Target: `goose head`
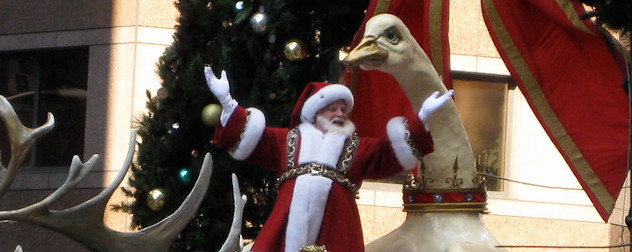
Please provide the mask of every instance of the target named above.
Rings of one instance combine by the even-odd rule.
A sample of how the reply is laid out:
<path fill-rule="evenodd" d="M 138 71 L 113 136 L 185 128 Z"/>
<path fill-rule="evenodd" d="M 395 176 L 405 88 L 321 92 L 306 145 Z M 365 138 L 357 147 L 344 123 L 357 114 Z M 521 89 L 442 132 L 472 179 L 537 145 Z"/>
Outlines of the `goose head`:
<path fill-rule="evenodd" d="M 415 53 L 424 53 L 404 23 L 396 16 L 389 14 L 380 14 L 373 17 L 366 23 L 363 38 L 360 42 L 347 56 L 343 61 L 350 65 L 359 65 L 362 70 L 378 70 L 389 73 L 401 68 L 413 60 Z"/>

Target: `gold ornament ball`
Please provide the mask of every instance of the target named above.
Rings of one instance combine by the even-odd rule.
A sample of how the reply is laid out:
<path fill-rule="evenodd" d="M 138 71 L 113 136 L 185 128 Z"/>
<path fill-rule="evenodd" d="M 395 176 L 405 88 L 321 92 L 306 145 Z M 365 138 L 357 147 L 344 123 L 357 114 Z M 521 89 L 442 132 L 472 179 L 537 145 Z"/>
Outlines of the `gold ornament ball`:
<path fill-rule="evenodd" d="M 284 46 L 284 54 L 285 58 L 291 61 L 301 60 L 306 58 L 307 54 L 307 52 L 304 45 L 301 41 L 297 40 L 289 40 Z"/>
<path fill-rule="evenodd" d="M 213 127 L 219 122 L 220 115 L 222 110 L 221 106 L 217 104 L 209 104 L 203 108 L 201 115 L 201 119 L 204 124 L 208 126 Z"/>
<path fill-rule="evenodd" d="M 168 96 L 168 90 L 167 92 L 166 88 L 162 87 L 157 90 L 157 94 L 156 96 L 157 98 L 162 100 L 163 99 L 167 98 Z"/>
<path fill-rule="evenodd" d="M 159 188 L 155 188 L 149 192 L 147 199 L 147 204 L 150 209 L 154 211 L 157 211 L 163 208 L 165 203 L 166 197 L 165 191 L 163 189 Z"/>

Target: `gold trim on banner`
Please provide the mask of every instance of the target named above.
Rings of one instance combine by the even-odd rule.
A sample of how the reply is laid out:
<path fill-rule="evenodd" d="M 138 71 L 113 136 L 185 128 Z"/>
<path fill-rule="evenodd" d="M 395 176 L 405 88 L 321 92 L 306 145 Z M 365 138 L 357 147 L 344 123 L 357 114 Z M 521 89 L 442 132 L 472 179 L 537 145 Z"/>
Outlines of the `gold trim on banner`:
<path fill-rule="evenodd" d="M 429 8 L 429 19 L 427 23 L 428 27 L 427 28 L 430 32 L 429 36 L 430 42 L 431 60 L 438 74 L 443 77 L 445 73 L 444 71 L 443 58 L 443 47 L 442 24 L 443 6 L 444 2 L 448 5 L 448 1 L 438 0 L 431 0 Z M 448 6 L 446 8 L 450 8 Z"/>
<path fill-rule="evenodd" d="M 559 120 L 551 108 L 533 74 L 530 70 L 520 52 L 510 36 L 504 25 L 503 21 L 498 13 L 493 0 L 483 0 L 484 4 L 484 10 L 492 23 L 492 27 L 511 63 L 517 72 L 519 80 L 524 84 L 527 94 L 532 98 L 533 104 L 556 141 L 559 145 L 577 171 L 581 178 L 595 195 L 598 201 L 610 216 L 614 207 L 615 201 L 610 195 L 593 170 L 568 134 Z"/>
<path fill-rule="evenodd" d="M 556 2 L 566 15 L 572 24 L 578 29 L 584 32 L 594 35 L 597 35 L 587 27 L 586 26 L 581 19 L 581 18 L 577 13 L 573 5 L 570 1 L 566 0 L 556 0 Z"/>

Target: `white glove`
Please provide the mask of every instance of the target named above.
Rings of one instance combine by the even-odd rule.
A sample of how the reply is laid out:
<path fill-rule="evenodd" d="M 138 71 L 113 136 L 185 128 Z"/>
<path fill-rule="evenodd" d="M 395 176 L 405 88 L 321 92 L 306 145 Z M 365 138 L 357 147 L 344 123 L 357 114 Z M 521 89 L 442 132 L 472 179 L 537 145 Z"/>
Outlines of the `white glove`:
<path fill-rule="evenodd" d="M 439 97 L 439 92 L 437 91 L 432 94 L 424 101 L 420 110 L 418 114 L 419 118 L 424 122 L 426 122 L 427 118 L 446 103 L 449 99 L 450 100 L 454 93 L 454 90 L 450 90 L 445 93 Z"/>
<path fill-rule="evenodd" d="M 216 78 L 215 74 L 213 72 L 211 67 L 207 66 L 204 68 L 204 72 L 207 84 L 210 90 L 215 96 L 223 106 L 232 100 L 230 93 L 230 88 L 229 83 L 226 72 L 223 69 L 221 72 L 221 79 Z"/>
<path fill-rule="evenodd" d="M 207 66 L 203 68 L 207 84 L 210 90 L 219 101 L 223 109 L 220 118 L 222 125 L 225 126 L 228 119 L 238 104 L 237 103 L 230 94 L 230 87 L 226 72 L 223 69 L 221 72 L 221 77 L 218 79 L 213 72 L 211 67 Z"/>

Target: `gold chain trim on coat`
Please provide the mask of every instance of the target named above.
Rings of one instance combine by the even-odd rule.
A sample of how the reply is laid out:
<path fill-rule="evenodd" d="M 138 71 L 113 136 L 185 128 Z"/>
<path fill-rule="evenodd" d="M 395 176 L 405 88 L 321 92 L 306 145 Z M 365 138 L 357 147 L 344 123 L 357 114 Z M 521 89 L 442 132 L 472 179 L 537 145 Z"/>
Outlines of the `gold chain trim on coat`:
<path fill-rule="evenodd" d="M 355 156 L 355 152 L 359 143 L 359 138 L 357 134 L 358 133 L 354 133 L 347 142 L 345 148 L 344 147 L 345 153 L 342 158 L 338 164 L 338 166 L 343 173 L 346 174 L 349 169 L 350 169 L 353 158 Z"/>
<path fill-rule="evenodd" d="M 295 155 L 298 136 L 298 128 L 294 128 L 288 133 L 286 143 L 287 141 L 286 148 L 286 152 L 287 156 L 286 161 L 286 170 L 290 170 L 294 168 L 295 166 Z"/>
<path fill-rule="evenodd" d="M 418 149 L 411 136 L 411 135 L 408 124 L 408 119 L 404 119 L 405 135 L 405 142 L 409 145 L 411 150 L 413 154 L 418 160 L 422 160 L 423 154 L 422 156 Z"/>
<path fill-rule="evenodd" d="M 286 151 L 287 155 L 286 164 L 286 172 L 281 175 L 277 180 L 276 186 L 279 187 L 285 180 L 295 178 L 301 175 L 308 174 L 325 177 L 330 179 L 333 181 L 341 184 L 354 194 L 357 195 L 359 187 L 346 177 L 347 170 L 349 170 L 359 142 L 359 137 L 354 133 L 346 143 L 344 150 L 345 152 L 338 164 L 339 169 L 335 170 L 319 164 L 311 163 L 299 167 L 295 167 L 296 159 L 296 152 L 299 136 L 298 128 L 294 128 L 288 132 L 287 139 L 287 144 Z"/>
<path fill-rule="evenodd" d="M 247 109 L 246 108 L 246 113 L 247 113 L 246 117 L 246 121 L 243 128 L 242 128 L 238 138 L 234 146 L 232 147 L 228 150 L 230 153 L 234 153 L 237 149 L 241 143 L 244 138 L 245 138 L 245 134 L 248 123 L 249 125 L 250 119 L 251 111 Z"/>
<path fill-rule="evenodd" d="M 300 252 L 328 252 L 325 245 L 320 246 L 314 245 L 309 245 L 311 246 L 304 245 L 300 250 Z"/>
<path fill-rule="evenodd" d="M 277 187 L 279 187 L 284 181 L 288 179 L 292 179 L 302 175 L 309 174 L 313 176 L 319 176 L 327 178 L 344 186 L 350 191 L 356 195 L 359 188 L 341 172 L 334 170 L 330 169 L 323 165 L 313 163 L 309 163 L 309 164 L 301 166 L 300 167 L 291 169 L 282 174 L 277 180 Z"/>

